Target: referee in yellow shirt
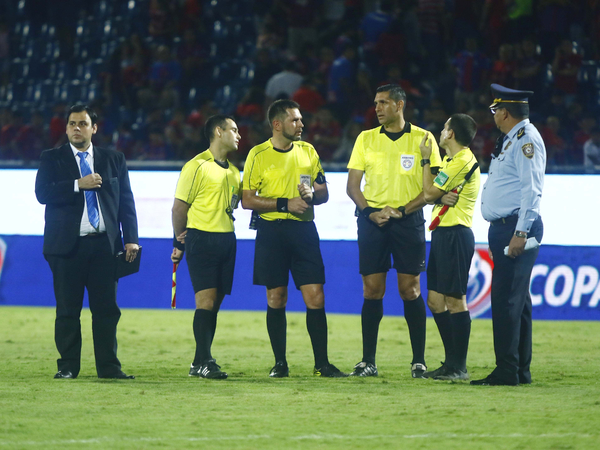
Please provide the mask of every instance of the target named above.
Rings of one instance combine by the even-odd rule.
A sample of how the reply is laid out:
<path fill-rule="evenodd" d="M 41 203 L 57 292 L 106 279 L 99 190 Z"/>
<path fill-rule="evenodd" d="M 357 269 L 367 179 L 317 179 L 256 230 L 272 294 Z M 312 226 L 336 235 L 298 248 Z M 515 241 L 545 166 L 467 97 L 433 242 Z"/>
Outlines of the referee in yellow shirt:
<path fill-rule="evenodd" d="M 289 371 L 286 355 L 286 334 L 287 326 L 285 308 L 287 303 L 289 275 L 290 270 L 296 287 L 300 290 L 307 308 L 306 322 L 313 348 L 315 363 L 314 374 L 324 377 L 339 377 L 348 376 L 329 363 L 327 347 L 327 321 L 324 306 L 323 285 L 325 281 L 324 268 L 317 231 L 313 221 L 314 215 L 313 206 L 325 203 L 328 199 L 328 191 L 324 173 L 317 153 L 312 145 L 300 140 L 303 128 L 302 117 L 297 103 L 290 100 L 277 100 L 270 106 L 267 115 L 273 134 L 271 139 L 251 149 L 246 160 L 244 168 L 242 206 L 259 214 L 256 225 L 257 229 L 254 265 L 254 284 L 267 286 L 267 327 L 276 363 L 268 376 L 275 378 L 288 377 Z"/>
<path fill-rule="evenodd" d="M 240 137 L 237 126 L 233 118 L 223 115 L 216 115 L 209 118 L 205 125 L 205 132 L 210 144 L 209 149 L 199 154 L 184 165 L 177 185 L 172 213 L 172 218 L 174 233 L 172 262 L 180 262 L 185 249 L 187 263 L 195 295 L 196 311 L 194 316 L 193 327 L 197 350 L 188 375 L 214 379 L 226 379 L 228 374 L 222 371 L 211 354 L 211 347 L 216 328 L 218 311 L 225 295 L 231 294 L 236 252 L 233 211 L 237 206 L 241 191 L 240 171 L 227 160 L 227 154 L 238 149 Z"/>
<path fill-rule="evenodd" d="M 363 341 L 363 358 L 355 367 L 350 376 L 377 376 L 378 372 L 375 360 L 379 325 L 383 315 L 383 299 L 386 289 L 386 275 L 391 266 L 391 254 L 397 274 L 399 292 L 404 304 L 404 314 L 408 325 L 413 355 L 411 366 L 412 378 L 422 378 L 426 368 L 424 356 L 426 325 L 426 315 L 425 304 L 420 291 L 420 272 L 425 271 L 425 234 L 422 208 L 425 204 L 422 189 L 422 171 L 442 164 L 436 142 L 429 160 L 422 160 L 419 145 L 426 131 L 407 122 L 402 114 L 407 99 L 404 91 L 399 85 L 384 85 L 377 89 L 374 102 L 380 127 L 362 132 L 357 139 L 348 166 L 347 193 L 357 206 L 358 220 L 359 266 L 363 281 L 364 300 L 361 317 Z M 365 179 L 364 191 L 360 191 L 363 175 Z"/>
<path fill-rule="evenodd" d="M 477 131 L 477 125 L 471 117 L 465 114 L 454 114 L 447 121 L 441 134 L 439 146 L 447 150 L 439 174 L 434 178 L 430 171 L 423 171 L 423 190 L 426 202 L 432 203 L 448 192 L 462 185 L 457 203 L 443 215 L 437 228 L 432 232 L 430 254 L 427 270 L 428 304 L 432 312 L 445 348 L 445 361 L 440 368 L 425 373 L 424 377 L 442 380 L 469 380 L 466 363 L 471 326 L 471 320 L 467 306 L 466 297 L 470 268 L 475 246 L 474 237 L 471 229 L 473 216 L 480 185 L 480 173 L 476 158 L 469 147 Z M 429 159 L 434 141 L 432 136 L 425 135 L 420 145 L 423 160 Z M 438 216 L 442 205 L 435 205 L 432 214 L 432 220 Z"/>

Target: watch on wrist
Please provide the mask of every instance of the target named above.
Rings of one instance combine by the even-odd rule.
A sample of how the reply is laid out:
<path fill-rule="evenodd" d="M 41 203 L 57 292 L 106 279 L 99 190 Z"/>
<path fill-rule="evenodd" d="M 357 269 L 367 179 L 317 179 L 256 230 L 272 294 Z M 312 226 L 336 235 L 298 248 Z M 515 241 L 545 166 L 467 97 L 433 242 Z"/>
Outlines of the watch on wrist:
<path fill-rule="evenodd" d="M 398 209 L 398 211 L 402 213 L 402 218 L 405 218 L 407 214 L 406 215 L 405 208 L 406 210 L 405 206 L 400 206 L 396 209 Z"/>
<path fill-rule="evenodd" d="M 422 159 L 420 163 L 422 168 L 423 167 L 426 165 L 430 165 L 430 159 Z"/>
<path fill-rule="evenodd" d="M 518 231 L 515 231 L 514 235 L 519 238 L 527 238 L 527 232 L 520 231 L 516 230 Z"/>

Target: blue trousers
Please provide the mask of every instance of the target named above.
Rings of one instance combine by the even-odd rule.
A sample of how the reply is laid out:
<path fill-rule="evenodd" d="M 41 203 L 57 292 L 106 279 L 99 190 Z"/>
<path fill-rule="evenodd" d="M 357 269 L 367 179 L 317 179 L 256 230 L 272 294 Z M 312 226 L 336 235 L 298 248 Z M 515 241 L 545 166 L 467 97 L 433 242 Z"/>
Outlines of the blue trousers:
<path fill-rule="evenodd" d="M 517 220 L 507 220 L 506 224 L 495 222 L 489 228 L 488 237 L 494 263 L 491 292 L 494 347 L 496 358 L 496 368 L 493 372 L 493 376 L 511 383 L 531 383 L 530 367 L 532 356 L 532 305 L 529 287 L 532 270 L 540 248 L 526 251 L 514 259 L 504 255 L 504 248 L 508 246 L 514 234 Z M 527 237 L 535 237 L 540 243 L 543 235 L 543 225 L 541 217 L 537 217 Z"/>

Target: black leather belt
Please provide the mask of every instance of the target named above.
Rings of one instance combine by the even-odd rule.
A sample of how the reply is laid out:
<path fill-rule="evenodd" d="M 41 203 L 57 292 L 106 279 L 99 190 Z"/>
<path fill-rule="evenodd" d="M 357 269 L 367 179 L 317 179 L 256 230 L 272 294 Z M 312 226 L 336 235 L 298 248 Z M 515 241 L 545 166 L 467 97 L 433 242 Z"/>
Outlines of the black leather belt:
<path fill-rule="evenodd" d="M 490 222 L 492 226 L 504 225 L 509 224 L 515 224 L 518 222 L 518 218 L 519 218 L 518 214 L 515 214 L 510 216 L 503 218 L 498 219 L 491 222 Z"/>
<path fill-rule="evenodd" d="M 101 232 L 96 233 L 90 233 L 86 235 L 80 237 L 85 238 L 95 238 L 103 236 L 106 236 L 106 232 Z"/>

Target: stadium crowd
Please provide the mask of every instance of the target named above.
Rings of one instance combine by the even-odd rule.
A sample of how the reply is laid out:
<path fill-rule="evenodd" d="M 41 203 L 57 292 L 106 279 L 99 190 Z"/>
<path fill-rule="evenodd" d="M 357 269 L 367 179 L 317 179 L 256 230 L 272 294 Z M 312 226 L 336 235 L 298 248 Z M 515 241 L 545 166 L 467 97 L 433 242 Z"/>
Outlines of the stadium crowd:
<path fill-rule="evenodd" d="M 65 0 L 59 9 L 44 0 L 0 0 L 0 160 L 38 161 L 42 150 L 66 143 L 66 105 L 80 102 L 92 104 L 102 118 L 94 144 L 122 151 L 128 160 L 186 161 L 209 147 L 201 128 L 207 118 L 216 113 L 233 114 L 240 128 L 240 150 L 230 157 L 240 168 L 250 149 L 270 136 L 264 109 L 275 99 L 290 98 L 299 103 L 305 117 L 304 139 L 314 145 L 326 167 L 345 168 L 358 133 L 378 125 L 372 100 L 377 86 L 397 82 L 408 94 L 405 119 L 438 135 L 451 113 L 469 113 L 478 123 L 478 133 L 471 147 L 486 172 L 498 133 L 487 107 L 491 103 L 490 82 L 534 92 L 531 120 L 541 132 L 548 151 L 548 171 L 577 171 L 600 164 L 600 3 L 596 0 L 452 0 L 330 0 L 322 3 L 316 0 L 97 0 L 83 3 Z"/>

